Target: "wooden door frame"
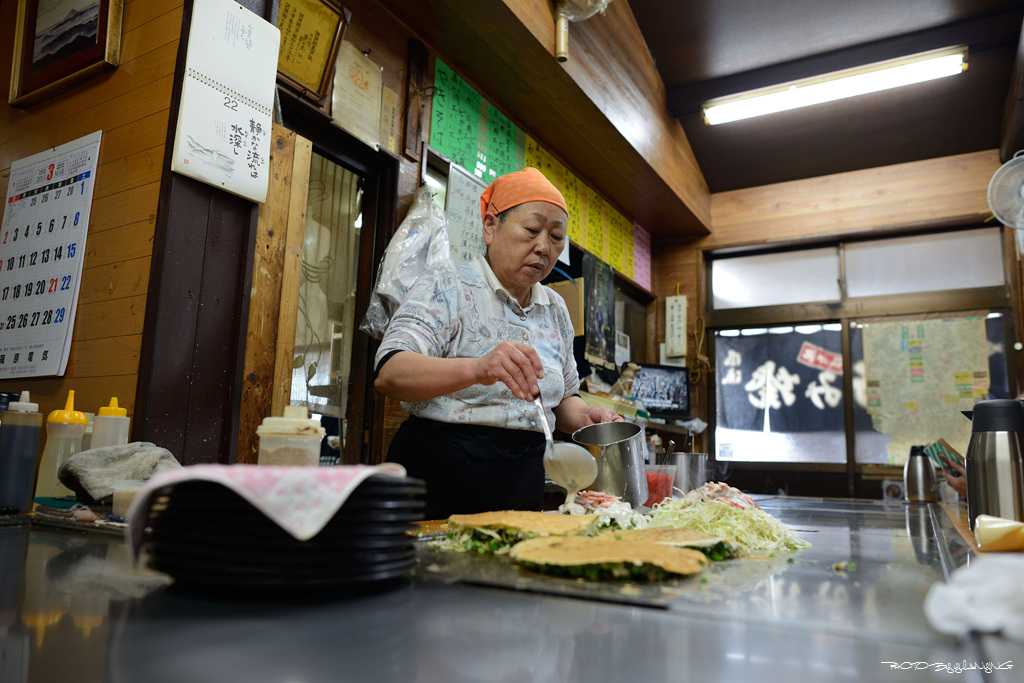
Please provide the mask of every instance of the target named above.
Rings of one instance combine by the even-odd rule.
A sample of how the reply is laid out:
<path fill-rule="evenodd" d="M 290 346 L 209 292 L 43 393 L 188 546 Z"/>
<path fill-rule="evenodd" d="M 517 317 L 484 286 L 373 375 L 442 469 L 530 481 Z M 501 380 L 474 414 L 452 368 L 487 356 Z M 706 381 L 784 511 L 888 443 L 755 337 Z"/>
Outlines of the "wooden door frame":
<path fill-rule="evenodd" d="M 355 302 L 355 323 L 358 328 L 368 307 L 371 292 L 376 280 L 377 268 L 388 242 L 397 228 L 397 217 L 400 159 L 384 149 L 375 150 L 354 136 L 334 126 L 323 112 L 282 90 L 281 101 L 285 126 L 311 141 L 315 152 L 362 177 L 365 181 L 362 200 L 363 211 Z M 348 402 L 348 424 L 343 463 L 348 464 L 375 464 L 383 461 L 382 443 L 384 403 L 372 386 L 372 364 L 379 342 L 357 329 L 353 343 L 350 381 L 352 386 Z"/>

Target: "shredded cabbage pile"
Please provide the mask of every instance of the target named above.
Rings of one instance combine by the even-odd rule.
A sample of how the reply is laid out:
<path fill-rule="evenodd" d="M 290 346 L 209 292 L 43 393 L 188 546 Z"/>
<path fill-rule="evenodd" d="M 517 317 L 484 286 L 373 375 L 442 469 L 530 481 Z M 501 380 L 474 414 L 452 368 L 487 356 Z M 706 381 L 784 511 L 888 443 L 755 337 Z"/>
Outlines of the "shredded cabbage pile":
<path fill-rule="evenodd" d="M 666 499 L 654 507 L 648 527 L 663 527 L 686 528 L 717 536 L 740 543 L 750 549 L 764 550 L 795 549 L 810 547 L 809 543 L 797 536 L 788 526 L 759 508 L 741 509 L 721 500 L 706 502 L 694 502 L 677 499 Z"/>

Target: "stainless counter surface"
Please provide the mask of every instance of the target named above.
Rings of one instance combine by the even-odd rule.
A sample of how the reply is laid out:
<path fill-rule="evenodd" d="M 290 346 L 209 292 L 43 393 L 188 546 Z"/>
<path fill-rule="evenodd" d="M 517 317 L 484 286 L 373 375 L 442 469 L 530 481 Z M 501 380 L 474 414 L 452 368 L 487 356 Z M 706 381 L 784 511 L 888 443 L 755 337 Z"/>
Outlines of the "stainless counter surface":
<path fill-rule="evenodd" d="M 990 636 L 956 641 L 933 632 L 923 617 L 922 601 L 930 585 L 975 557 L 937 506 L 861 501 L 778 497 L 760 503 L 813 544 L 810 549 L 719 564 L 707 573 L 707 581 L 689 580 L 665 585 L 656 601 L 566 597 L 561 589 L 534 585 L 513 589 L 471 584 L 450 573 L 428 571 L 422 563 L 415 579 L 362 595 L 265 599 L 181 594 L 161 575 L 133 569 L 122 541 L 114 535 L 24 524 L 0 524 L 0 681 L 200 681 L 579 681 L 786 680 L 912 681 L 933 679 L 1015 681 L 1024 662 L 1024 646 Z M 833 565 L 851 562 L 856 569 L 837 571 Z M 989 663 L 991 672 L 971 668 Z"/>

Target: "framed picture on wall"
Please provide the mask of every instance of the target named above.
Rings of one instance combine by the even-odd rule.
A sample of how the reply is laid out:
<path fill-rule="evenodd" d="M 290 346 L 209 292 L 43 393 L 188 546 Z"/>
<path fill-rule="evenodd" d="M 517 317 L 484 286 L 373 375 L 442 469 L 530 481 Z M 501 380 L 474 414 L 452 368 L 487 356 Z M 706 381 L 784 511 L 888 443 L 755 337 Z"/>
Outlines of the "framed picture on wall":
<path fill-rule="evenodd" d="M 278 64 L 278 82 L 306 99 L 319 103 L 325 98 L 332 82 L 338 50 L 352 14 L 335 0 L 280 0 L 277 23 L 281 36 Z"/>
<path fill-rule="evenodd" d="M 103 72 L 117 68 L 120 58 L 123 0 L 18 0 L 9 102 L 13 107 L 24 108 L 51 97 Z"/>

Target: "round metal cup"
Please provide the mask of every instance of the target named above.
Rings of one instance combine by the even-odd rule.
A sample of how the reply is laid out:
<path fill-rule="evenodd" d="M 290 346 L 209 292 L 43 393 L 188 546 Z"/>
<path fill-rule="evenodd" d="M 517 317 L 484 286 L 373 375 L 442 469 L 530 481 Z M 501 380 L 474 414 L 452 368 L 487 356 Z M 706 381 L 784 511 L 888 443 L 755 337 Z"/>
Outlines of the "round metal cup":
<path fill-rule="evenodd" d="M 573 432 L 572 440 L 587 449 L 598 462 L 598 477 L 589 488 L 603 491 L 620 497 L 634 507 L 645 505 L 648 498 L 648 490 L 644 457 L 645 447 L 642 428 L 636 424 L 624 421 L 593 424 Z"/>
<path fill-rule="evenodd" d="M 683 497 L 687 493 L 704 485 L 708 479 L 707 467 L 708 453 L 680 453 L 672 453 L 670 463 L 676 465 L 676 474 L 673 486 L 673 497 Z"/>

